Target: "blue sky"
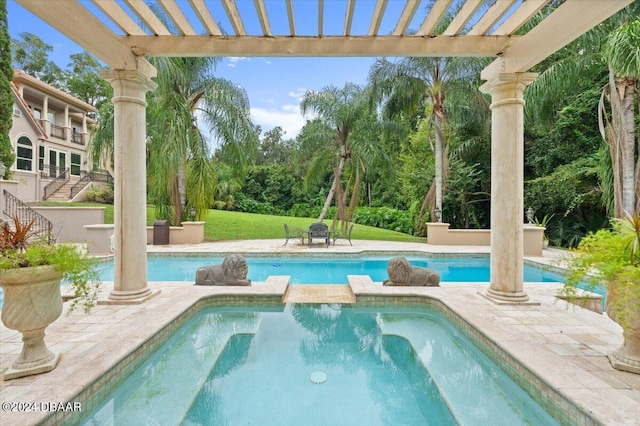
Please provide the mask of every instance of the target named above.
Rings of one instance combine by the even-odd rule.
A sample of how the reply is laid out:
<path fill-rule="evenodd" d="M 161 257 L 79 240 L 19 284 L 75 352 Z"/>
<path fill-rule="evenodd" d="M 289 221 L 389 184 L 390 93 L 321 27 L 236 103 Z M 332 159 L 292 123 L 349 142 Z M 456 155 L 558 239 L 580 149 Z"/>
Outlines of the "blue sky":
<path fill-rule="evenodd" d="M 272 57 L 268 58 L 223 58 L 216 70 L 216 75 L 243 86 L 249 95 L 254 122 L 262 126 L 263 132 L 279 125 L 286 131 L 286 137 L 294 137 L 305 123 L 305 118 L 300 114 L 299 107 L 300 98 L 306 90 L 319 90 L 329 85 L 341 87 L 348 82 L 365 85 L 370 66 L 375 58 L 293 58 Z M 80 47 L 26 10 L 12 0 L 8 0 L 8 16 L 10 37 L 17 38 L 21 32 L 32 32 L 55 48 L 49 58 L 63 68 L 67 66 L 70 54 L 82 51 Z M 317 31 L 317 1 L 295 0 L 294 7 L 297 34 L 310 35 Z M 325 2 L 323 34 L 328 35 L 340 34 L 343 30 L 346 5 L 346 0 L 331 0 Z M 266 2 L 271 28 L 274 35 L 288 34 L 289 30 L 284 0 Z M 356 3 L 351 34 L 362 34 L 367 32 L 373 13 L 374 1 L 365 0 Z M 252 0 L 236 0 L 237 4 L 242 13 L 247 34 L 260 34 L 260 27 Z M 380 28 L 380 33 L 389 33 L 397 21 L 405 1 L 390 0 Z M 234 33 L 219 0 L 206 0 L 212 13 L 224 32 Z M 424 9 L 422 5 L 414 19 L 412 27 L 417 28 L 424 17 Z M 189 10 L 186 0 L 179 0 L 179 4 L 187 15 Z M 121 32 L 105 18 L 104 22 L 117 34 Z M 94 5 L 87 0 L 81 0 L 88 9 L 96 10 Z M 196 26 L 195 31 L 204 31 Z M 192 23 L 197 23 L 198 19 L 192 19 Z"/>

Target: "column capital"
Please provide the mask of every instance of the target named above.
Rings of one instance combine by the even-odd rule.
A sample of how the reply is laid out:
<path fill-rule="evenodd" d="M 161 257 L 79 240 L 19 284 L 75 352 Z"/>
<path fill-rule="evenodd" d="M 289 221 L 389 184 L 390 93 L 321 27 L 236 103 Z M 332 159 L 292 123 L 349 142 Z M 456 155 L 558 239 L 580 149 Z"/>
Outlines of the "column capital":
<path fill-rule="evenodd" d="M 497 89 L 506 86 L 520 87 L 523 92 L 525 87 L 534 81 L 537 77 L 538 73 L 523 72 L 521 73 L 498 73 L 489 78 L 479 89 L 481 92 L 493 95 Z"/>
<path fill-rule="evenodd" d="M 101 71 L 101 76 L 115 87 L 114 83 L 122 80 L 142 85 L 146 90 L 144 91 L 154 90 L 157 88 L 157 84 L 151 78 L 155 77 L 155 73 L 146 73 L 134 70 L 109 69 Z"/>

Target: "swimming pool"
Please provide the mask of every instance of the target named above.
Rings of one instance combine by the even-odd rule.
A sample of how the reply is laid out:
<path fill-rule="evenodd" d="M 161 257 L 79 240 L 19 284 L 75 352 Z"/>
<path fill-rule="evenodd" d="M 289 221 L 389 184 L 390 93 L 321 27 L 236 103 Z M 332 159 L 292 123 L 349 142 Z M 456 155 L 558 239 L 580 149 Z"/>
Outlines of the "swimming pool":
<path fill-rule="evenodd" d="M 246 256 L 249 267 L 249 277 L 252 281 L 261 282 L 274 275 L 291 275 L 290 284 L 333 284 L 344 285 L 348 284 L 347 275 L 369 275 L 374 282 L 383 282 L 387 277 L 386 269 L 389 259 L 394 256 L 337 257 L 290 257 L 268 256 Z M 441 276 L 441 282 L 490 282 L 490 261 L 488 257 L 442 257 L 406 256 L 413 266 L 427 267 L 436 270 Z M 224 257 L 214 256 L 148 256 L 148 281 L 177 281 L 194 282 L 197 268 L 208 265 L 222 263 Z M 524 282 L 564 282 L 564 277 L 559 273 L 524 264 Z M 114 281 L 113 261 L 98 264 L 101 281 Z M 599 287 L 592 288 L 587 282 L 578 287 L 592 291 L 603 296 L 603 306 L 607 288 Z M 0 288 L 0 310 L 3 303 L 3 292 Z"/>
<path fill-rule="evenodd" d="M 358 425 L 403 424 L 439 425 L 460 424 L 550 425 L 559 423 L 437 311 L 424 308 L 351 308 L 338 305 L 288 305 L 283 308 L 205 308 L 186 321 L 166 342 L 83 419 L 82 424 L 91 425 L 114 424 L 209 424 L 312 425 L 343 424 Z"/>
<path fill-rule="evenodd" d="M 248 277 L 254 281 L 261 282 L 274 275 L 291 275 L 290 284 L 348 284 L 347 275 L 369 275 L 374 282 L 381 282 L 387 278 L 386 266 L 393 255 L 388 256 L 344 257 L 281 257 L 249 256 L 245 257 L 249 266 Z M 406 256 L 412 265 L 434 269 L 441 275 L 441 282 L 490 282 L 489 257 L 440 257 Z M 222 263 L 223 257 L 200 256 L 174 257 L 148 257 L 148 281 L 194 281 L 197 268 L 208 265 Z M 524 282 L 562 282 L 563 278 L 560 274 L 525 264 L 524 273 Z M 100 264 L 100 276 L 103 281 L 113 281 L 113 262 Z"/>

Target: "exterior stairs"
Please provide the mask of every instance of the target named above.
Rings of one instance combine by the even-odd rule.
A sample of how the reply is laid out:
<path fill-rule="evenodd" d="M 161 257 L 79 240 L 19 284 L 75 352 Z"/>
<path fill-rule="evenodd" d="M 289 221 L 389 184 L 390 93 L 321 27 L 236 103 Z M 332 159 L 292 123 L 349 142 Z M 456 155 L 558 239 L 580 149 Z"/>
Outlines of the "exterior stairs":
<path fill-rule="evenodd" d="M 77 182 L 69 181 L 61 187 L 50 197 L 49 197 L 47 201 L 70 201 L 71 197 L 71 187 Z"/>

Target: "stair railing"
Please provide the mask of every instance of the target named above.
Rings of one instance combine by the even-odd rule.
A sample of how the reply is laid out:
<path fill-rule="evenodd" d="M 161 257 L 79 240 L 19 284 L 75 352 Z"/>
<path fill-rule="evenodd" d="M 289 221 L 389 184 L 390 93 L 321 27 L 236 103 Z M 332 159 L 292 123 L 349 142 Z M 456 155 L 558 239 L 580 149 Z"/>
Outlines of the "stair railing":
<path fill-rule="evenodd" d="M 44 191 L 43 200 L 47 200 L 49 198 L 70 180 L 70 172 L 69 167 L 63 171 L 51 182 L 45 186 Z"/>
<path fill-rule="evenodd" d="M 13 218 L 17 217 L 21 224 L 27 224 L 33 221 L 33 224 L 31 230 L 35 232 L 39 235 L 44 235 L 45 239 L 50 243 L 54 242 L 53 233 L 52 235 L 53 226 L 52 222 L 30 207 L 6 190 L 3 190 L 4 201 L 5 208 L 3 212 L 6 216 Z"/>
<path fill-rule="evenodd" d="M 97 169 L 97 170 L 86 172 L 84 174 L 79 181 L 74 184 L 71 188 L 71 196 L 72 200 L 89 182 L 95 182 L 112 183 L 113 179 L 112 175 L 106 170 Z"/>

